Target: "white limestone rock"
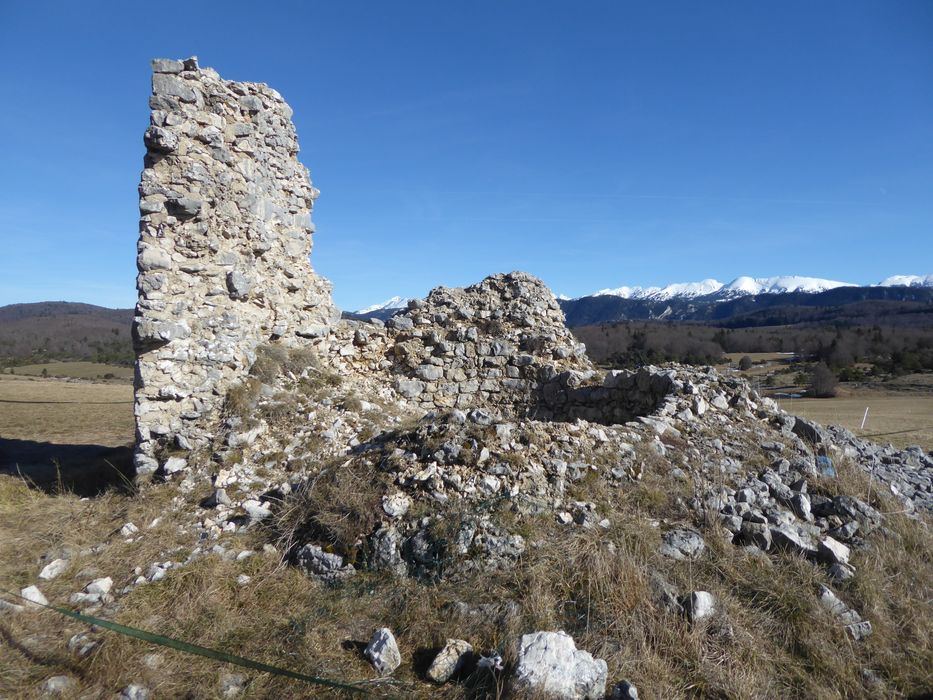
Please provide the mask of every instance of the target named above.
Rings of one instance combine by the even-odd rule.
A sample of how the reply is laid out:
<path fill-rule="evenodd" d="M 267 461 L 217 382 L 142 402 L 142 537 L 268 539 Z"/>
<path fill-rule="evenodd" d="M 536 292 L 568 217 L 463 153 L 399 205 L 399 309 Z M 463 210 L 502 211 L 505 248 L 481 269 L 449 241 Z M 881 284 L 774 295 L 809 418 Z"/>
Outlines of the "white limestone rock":
<path fill-rule="evenodd" d="M 46 695 L 64 695 L 70 693 L 76 686 L 76 682 L 73 678 L 63 675 L 49 677 L 43 684 L 42 688 Z"/>
<path fill-rule="evenodd" d="M 395 637 L 389 628 L 379 628 L 374 632 L 369 643 L 364 651 L 364 655 L 370 662 L 380 676 L 389 676 L 401 665 L 401 655 Z"/>
<path fill-rule="evenodd" d="M 536 697 L 573 700 L 599 700 L 605 693 L 608 669 L 605 660 L 594 659 L 590 653 L 577 649 L 573 639 L 563 631 L 553 632 L 542 631 L 522 636 L 519 646 L 516 664 L 512 679 L 513 690 L 533 693 Z"/>
<path fill-rule="evenodd" d="M 697 531 L 686 529 L 674 529 L 664 534 L 660 551 L 663 555 L 679 561 L 695 560 L 702 554 L 705 548 L 705 543 L 701 535 Z"/>
<path fill-rule="evenodd" d="M 39 578 L 43 580 L 51 580 L 57 577 L 67 569 L 69 565 L 69 561 L 65 559 L 55 559 L 44 567 L 39 574 Z"/>
<path fill-rule="evenodd" d="M 94 580 L 85 587 L 85 592 L 89 594 L 103 596 L 109 594 L 113 584 L 112 578 L 108 577 L 103 577 Z"/>
<path fill-rule="evenodd" d="M 20 595 L 28 601 L 29 601 L 25 606 L 32 609 L 37 609 L 48 605 L 48 601 L 36 585 L 31 585 L 22 589 L 21 590 Z"/>
<path fill-rule="evenodd" d="M 444 647 L 434 659 L 427 672 L 427 677 L 437 683 L 445 683 L 452 677 L 463 670 L 465 665 L 472 658 L 473 646 L 464 640 L 448 639 Z"/>
<path fill-rule="evenodd" d="M 706 591 L 694 591 L 682 601 L 683 608 L 689 621 L 695 623 L 700 622 L 714 615 L 717 611 L 717 600 L 714 594 Z"/>
<path fill-rule="evenodd" d="M 315 578 L 328 583 L 334 583 L 345 579 L 356 573 L 355 569 L 352 564 L 345 563 L 344 558 L 337 554 L 326 552 L 319 546 L 310 543 L 303 546 L 297 553 L 297 563 L 305 572 Z"/>

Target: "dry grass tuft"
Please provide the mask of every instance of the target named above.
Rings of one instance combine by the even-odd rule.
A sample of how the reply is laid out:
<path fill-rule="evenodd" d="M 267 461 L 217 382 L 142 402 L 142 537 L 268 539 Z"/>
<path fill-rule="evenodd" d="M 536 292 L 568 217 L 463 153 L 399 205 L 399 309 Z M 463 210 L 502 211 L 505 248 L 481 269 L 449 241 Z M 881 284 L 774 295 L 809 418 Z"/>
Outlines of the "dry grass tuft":
<path fill-rule="evenodd" d="M 277 516 L 274 526 L 278 546 L 287 553 L 309 541 L 328 543 L 331 548 L 349 559 L 350 563 L 359 564 L 360 546 L 365 537 L 374 531 L 382 514 L 381 499 L 388 489 L 388 480 L 371 467 L 333 462 L 324 468 L 296 494 L 288 498 Z"/>

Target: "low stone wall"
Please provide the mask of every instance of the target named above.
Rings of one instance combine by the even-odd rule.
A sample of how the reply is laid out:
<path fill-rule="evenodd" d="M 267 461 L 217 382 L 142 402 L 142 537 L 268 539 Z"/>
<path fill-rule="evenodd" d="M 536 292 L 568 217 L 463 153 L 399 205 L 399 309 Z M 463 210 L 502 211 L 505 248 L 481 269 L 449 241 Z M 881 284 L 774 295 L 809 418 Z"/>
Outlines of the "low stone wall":
<path fill-rule="evenodd" d="M 583 373 L 567 371 L 540 385 L 536 410 L 531 414 L 538 420 L 560 421 L 565 422 L 579 419 L 608 425 L 624 423 L 656 412 L 675 388 L 674 380 L 671 373 L 653 368 L 643 368 L 636 371 L 613 371 L 606 374 L 600 383 L 593 383 L 599 376 L 594 372 Z"/>
<path fill-rule="evenodd" d="M 229 387 L 244 376 L 255 359 L 255 347 L 273 341 L 286 344 L 322 342 L 340 317 L 330 298 L 330 284 L 314 272 L 310 265 L 312 204 L 317 195 L 305 167 L 297 159 L 298 145 L 289 107 L 277 92 L 265 85 L 222 80 L 214 70 L 199 67 L 196 60 L 153 60 L 151 124 L 145 133 L 146 157 L 140 184 L 140 234 L 138 248 L 138 299 L 134 332 L 137 356 L 136 379 L 137 470 L 145 474 L 161 467 L 176 471 L 185 467 L 183 454 L 167 460 L 169 452 L 190 450 L 205 443 Z"/>

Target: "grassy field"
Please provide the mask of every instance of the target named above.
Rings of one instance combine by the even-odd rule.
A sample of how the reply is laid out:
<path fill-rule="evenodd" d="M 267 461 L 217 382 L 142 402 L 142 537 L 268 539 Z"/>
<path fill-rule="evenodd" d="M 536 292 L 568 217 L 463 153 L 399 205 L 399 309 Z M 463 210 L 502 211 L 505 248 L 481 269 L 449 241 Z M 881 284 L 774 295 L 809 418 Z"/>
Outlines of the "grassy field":
<path fill-rule="evenodd" d="M 0 375 L 0 438 L 80 445 L 91 444 L 112 446 L 125 445 L 134 439 L 133 386 L 126 384 L 108 384 L 62 381 L 51 379 L 30 379 L 16 376 Z"/>
<path fill-rule="evenodd" d="M 42 364 L 24 365 L 12 368 L 15 375 L 36 376 L 43 376 L 44 371 L 48 377 L 64 377 L 84 379 L 100 379 L 105 378 L 109 379 L 132 380 L 134 371 L 132 367 L 128 367 L 90 362 L 51 362 Z M 8 368 L 5 373 L 11 372 Z"/>
<path fill-rule="evenodd" d="M 882 381 L 878 377 L 856 384 L 840 384 L 835 398 L 824 399 L 810 398 L 781 398 L 777 400 L 788 413 L 799 415 L 825 425 L 839 425 L 881 444 L 891 443 L 901 448 L 918 444 L 928 451 L 933 450 L 933 374 L 913 374 Z M 794 383 L 796 373 L 789 364 L 792 354 L 780 353 L 733 353 L 726 356 L 728 362 L 717 367 L 721 373 L 740 375 L 765 395 L 781 392 L 787 394 L 802 392 L 807 388 Z M 741 372 L 736 369 L 741 358 L 747 354 L 754 363 L 750 369 Z M 867 407 L 869 411 L 864 429 L 860 428 Z M 773 376 L 772 386 L 767 386 L 765 380 L 769 375 Z"/>
<path fill-rule="evenodd" d="M 933 450 L 933 396 L 895 395 L 871 392 L 857 394 L 829 399 L 783 399 L 778 402 L 789 413 L 802 416 L 824 424 L 834 424 L 848 428 L 858 435 L 868 437 L 881 444 L 891 443 L 899 447 L 919 445 L 926 450 Z M 869 411 L 864 430 L 859 428 L 867 406 Z"/>

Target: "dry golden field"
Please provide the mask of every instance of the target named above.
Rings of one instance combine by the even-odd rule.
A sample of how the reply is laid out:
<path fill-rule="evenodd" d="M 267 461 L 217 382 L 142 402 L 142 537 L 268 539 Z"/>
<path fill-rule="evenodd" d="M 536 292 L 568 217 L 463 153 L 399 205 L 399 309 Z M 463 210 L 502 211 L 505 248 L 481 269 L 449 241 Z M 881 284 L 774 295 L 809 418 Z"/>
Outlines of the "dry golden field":
<path fill-rule="evenodd" d="M 928 451 L 933 449 L 933 395 L 892 394 L 869 390 L 830 399 L 783 399 L 778 402 L 789 413 L 806 417 L 824 425 L 835 424 L 852 430 L 855 434 L 869 438 L 881 444 L 891 443 L 899 447 L 919 445 Z M 869 411 L 864 430 L 859 428 L 867 406 Z"/>
<path fill-rule="evenodd" d="M 90 444 L 112 446 L 126 445 L 134 439 L 133 388 L 130 384 L 109 384 L 20 377 L 0 374 L 0 438 L 80 445 Z"/>
<path fill-rule="evenodd" d="M 778 401 L 784 410 L 794 415 L 799 415 L 825 425 L 840 425 L 861 436 L 882 444 L 891 443 L 901 448 L 917 444 L 928 451 L 933 450 L 933 374 L 912 374 L 884 381 L 873 379 L 857 384 L 840 384 L 835 398 L 779 398 Z M 805 388 L 794 383 L 797 372 L 788 365 L 791 354 L 782 353 L 733 353 L 726 356 L 728 362 L 717 367 L 720 372 L 743 377 L 764 395 L 801 393 Z M 745 354 L 755 363 L 748 371 L 739 371 L 735 368 Z M 765 380 L 770 375 L 774 376 L 773 386 L 766 386 Z M 864 429 L 860 427 L 867 407 L 868 413 Z"/>
<path fill-rule="evenodd" d="M 86 379 L 100 379 L 105 377 L 109 379 L 132 380 L 134 372 L 133 367 L 124 367 L 93 362 L 50 362 L 40 364 L 24 365 L 13 368 L 13 372 L 17 375 L 34 376 L 42 376 L 44 370 L 49 377 L 68 377 Z"/>

